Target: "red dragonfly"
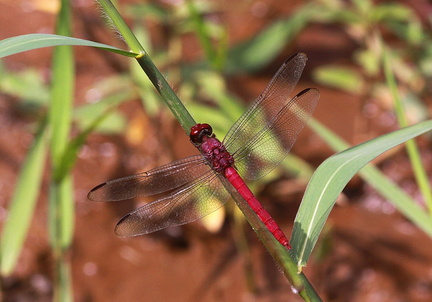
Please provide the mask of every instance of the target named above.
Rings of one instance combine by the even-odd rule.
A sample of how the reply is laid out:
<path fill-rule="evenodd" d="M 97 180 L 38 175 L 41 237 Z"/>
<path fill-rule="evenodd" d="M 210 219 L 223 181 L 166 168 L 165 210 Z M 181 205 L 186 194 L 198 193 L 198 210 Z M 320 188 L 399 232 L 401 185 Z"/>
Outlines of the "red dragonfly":
<path fill-rule="evenodd" d="M 218 209 L 229 199 L 230 195 L 226 188 L 236 190 L 255 212 L 278 241 L 287 248 L 291 248 L 288 240 L 275 221 L 263 207 L 247 186 L 239 174 L 248 179 L 256 179 L 268 173 L 282 161 L 295 142 L 297 136 L 309 119 L 319 99 L 319 91 L 313 88 L 305 89 L 291 99 L 287 99 L 298 81 L 308 58 L 304 54 L 300 53 L 292 56 L 282 65 L 264 91 L 251 106 L 233 125 L 222 142 L 218 140 L 212 132 L 211 126 L 207 124 L 197 124 L 191 128 L 190 141 L 197 147 L 201 154 L 187 157 L 142 173 L 113 180 L 101 184 L 89 191 L 88 198 L 95 201 L 115 201 L 129 199 L 140 196 L 146 196 L 167 193 L 165 196 L 143 206 L 123 217 L 116 225 L 115 233 L 120 236 L 133 236 L 151 233 L 169 227 L 182 225 L 199 219 Z"/>

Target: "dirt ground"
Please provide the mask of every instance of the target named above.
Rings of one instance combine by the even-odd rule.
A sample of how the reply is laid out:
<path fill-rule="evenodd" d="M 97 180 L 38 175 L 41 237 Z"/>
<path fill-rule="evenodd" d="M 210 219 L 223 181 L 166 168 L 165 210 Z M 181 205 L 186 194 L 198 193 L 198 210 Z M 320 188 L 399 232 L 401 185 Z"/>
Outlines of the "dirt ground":
<path fill-rule="evenodd" d="M 117 221 L 137 205 L 134 201 L 104 204 L 87 201 L 86 195 L 91 188 L 104 181 L 138 172 L 195 153 L 183 131 L 174 121 L 162 129 L 148 118 L 136 99 L 120 107 L 131 121 L 142 118 L 146 143 L 135 145 L 128 143 L 124 136 L 92 135 L 81 152 L 74 173 L 74 191 L 76 202 L 76 228 L 71 255 L 74 301 L 303 301 L 292 292 L 290 286 L 247 224 L 244 228 L 250 247 L 250 253 L 239 252 L 235 243 L 232 219 L 227 219 L 220 231 L 211 234 L 198 222 L 144 236 L 124 239 L 115 236 L 113 228 Z M 360 178 L 354 178 L 333 210 L 315 254 L 304 271 L 324 301 L 432 301 L 432 240 L 399 213 Z M 15 272 L 2 280 L 4 301 L 52 301 L 52 257 L 47 238 L 47 172 L 29 236 Z M 310 58 L 296 91 L 315 85 L 311 79 L 310 71 L 321 64 L 348 61 L 355 45 L 339 28 L 311 25 L 268 67 L 257 75 L 230 78 L 230 86 L 238 95 L 251 100 L 260 93 L 284 59 L 294 52 L 305 52 Z M 6 214 L 17 176 L 32 137 L 30 126 L 32 119 L 16 111 L 16 99 L 0 93 L 0 229 Z M 384 122 L 386 112 L 377 113 L 372 121 L 362 118 L 362 105 L 357 97 L 320 86 L 320 103 L 313 116 L 353 144 L 397 128 L 395 122 Z M 293 1 L 287 6 L 284 1 L 269 0 L 265 1 L 230 1 L 220 9 L 220 17 L 224 19 L 229 29 L 230 43 L 248 38 L 276 18 L 289 15 L 303 1 Z M 20 1 L 2 0 L 0 4 L 0 39 L 30 33 L 52 33 L 55 20 L 48 1 Z M 86 94 L 102 77 L 124 71 L 127 59 L 112 55 L 100 55 L 99 51 L 88 48 L 76 48 L 76 104 L 84 103 Z M 306 185 L 286 177 L 266 185 L 257 195 L 287 234 L 291 233 L 293 221 Z M 76 1 L 74 8 L 74 36 L 122 46 L 112 32 L 104 26 L 92 1 Z M 413 184 L 412 171 L 402 148 L 379 163 L 382 170 L 414 196 L 419 196 L 418 190 Z M 306 128 L 301 134 L 292 151 L 316 167 L 333 152 L 316 135 Z M 28 67 L 39 68 L 41 75 L 48 78 L 51 49 L 42 49 L 9 57 L 3 61 L 9 70 L 22 70 Z M 430 142 L 419 140 L 426 167 L 431 167 Z M 250 7 L 257 2 L 266 7 L 264 16 L 257 16 Z M 186 58 L 199 57 L 194 45 L 183 49 Z M 368 125 L 357 125 L 359 120 Z"/>

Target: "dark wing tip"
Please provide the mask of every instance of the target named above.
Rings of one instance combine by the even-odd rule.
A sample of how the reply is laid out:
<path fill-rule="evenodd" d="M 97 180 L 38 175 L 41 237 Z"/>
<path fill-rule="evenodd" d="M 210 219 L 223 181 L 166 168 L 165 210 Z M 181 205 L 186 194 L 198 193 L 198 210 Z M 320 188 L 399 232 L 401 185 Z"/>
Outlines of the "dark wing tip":
<path fill-rule="evenodd" d="M 305 94 L 310 92 L 313 93 L 317 94 L 319 98 L 319 94 L 320 94 L 318 89 L 314 88 L 307 88 L 303 90 L 296 95 L 296 97 L 299 97 Z"/>
<path fill-rule="evenodd" d="M 124 231 L 125 229 L 126 228 L 122 227 L 123 222 L 125 222 L 131 215 L 130 213 L 126 215 L 119 220 L 115 227 L 114 232 L 117 236 L 122 237 L 127 237 L 134 236 L 134 235 Z"/>
<path fill-rule="evenodd" d="M 92 189 L 91 190 L 88 194 L 87 197 L 89 200 L 96 201 L 102 201 L 98 196 L 100 197 L 98 193 L 98 190 L 103 187 L 108 183 L 105 182 L 98 185 Z"/>

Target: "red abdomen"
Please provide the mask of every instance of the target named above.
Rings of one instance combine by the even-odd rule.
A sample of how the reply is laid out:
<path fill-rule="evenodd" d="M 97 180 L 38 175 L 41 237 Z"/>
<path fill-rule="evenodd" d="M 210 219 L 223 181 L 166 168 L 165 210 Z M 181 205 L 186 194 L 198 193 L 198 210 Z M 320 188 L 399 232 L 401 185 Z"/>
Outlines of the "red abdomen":
<path fill-rule="evenodd" d="M 233 167 L 227 167 L 224 171 L 224 175 L 233 186 L 254 211 L 265 225 L 279 242 L 283 245 L 289 249 L 291 249 L 291 247 L 288 240 L 280 228 L 275 221 L 270 215 L 264 208 L 258 200 L 253 194 L 240 176 L 237 172 Z"/>

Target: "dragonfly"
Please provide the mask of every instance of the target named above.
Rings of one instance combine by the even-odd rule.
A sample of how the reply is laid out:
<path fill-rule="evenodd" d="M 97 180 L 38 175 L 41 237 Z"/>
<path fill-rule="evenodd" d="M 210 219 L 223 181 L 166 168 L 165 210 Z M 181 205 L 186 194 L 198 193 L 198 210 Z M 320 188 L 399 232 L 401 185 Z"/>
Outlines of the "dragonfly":
<path fill-rule="evenodd" d="M 142 206 L 123 217 L 116 225 L 115 232 L 118 236 L 126 237 L 147 234 L 169 227 L 180 226 L 197 220 L 215 211 L 224 205 L 233 191 L 237 191 L 254 211 L 267 228 L 280 243 L 288 249 L 292 248 L 288 240 L 276 222 L 264 208 L 245 183 L 244 179 L 254 180 L 267 174 L 281 162 L 292 147 L 299 133 L 312 115 L 319 98 L 319 90 L 312 88 L 305 89 L 292 98 L 289 97 L 297 83 L 306 64 L 307 58 L 305 54 L 299 52 L 286 60 L 260 95 L 232 126 L 222 141 L 218 140 L 209 124 L 196 124 L 190 130 L 190 140 L 201 153 L 181 159 L 145 172 L 109 181 L 98 185 L 89 192 L 88 199 L 95 201 L 116 201 L 155 195 L 163 193 L 162 197 Z"/>

